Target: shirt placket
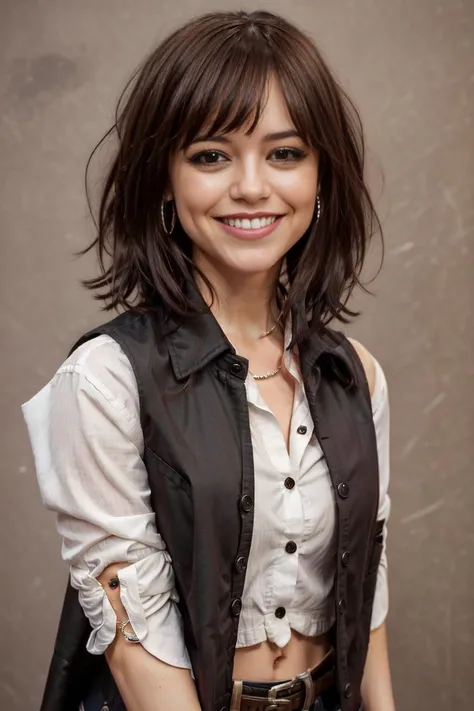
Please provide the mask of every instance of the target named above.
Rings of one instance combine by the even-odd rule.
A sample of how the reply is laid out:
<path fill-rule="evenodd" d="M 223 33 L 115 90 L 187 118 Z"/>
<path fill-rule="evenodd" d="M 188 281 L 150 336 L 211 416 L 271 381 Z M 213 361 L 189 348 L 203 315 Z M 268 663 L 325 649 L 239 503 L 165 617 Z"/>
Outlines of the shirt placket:
<path fill-rule="evenodd" d="M 272 437 L 267 433 L 266 441 L 268 458 L 275 470 L 275 486 L 281 486 L 282 494 L 278 499 L 281 503 L 281 512 L 280 519 L 283 523 L 283 536 L 279 536 L 275 543 L 274 563 L 270 572 L 271 582 L 269 587 L 273 592 L 272 600 L 267 598 L 269 610 L 265 620 L 268 636 L 274 642 L 279 644 L 288 642 L 289 628 L 287 613 L 293 602 L 297 584 L 300 547 L 304 534 L 304 522 L 303 501 L 298 484 L 300 477 L 300 466 L 303 455 L 311 437 L 312 431 L 305 419 L 304 395 L 296 373 L 292 373 L 296 381 L 296 387 L 291 422 L 289 454 L 277 420 L 255 390 L 248 399 L 262 409 L 271 420 Z M 292 361 L 287 364 L 294 370 Z M 305 422 L 299 422 L 302 416 Z"/>

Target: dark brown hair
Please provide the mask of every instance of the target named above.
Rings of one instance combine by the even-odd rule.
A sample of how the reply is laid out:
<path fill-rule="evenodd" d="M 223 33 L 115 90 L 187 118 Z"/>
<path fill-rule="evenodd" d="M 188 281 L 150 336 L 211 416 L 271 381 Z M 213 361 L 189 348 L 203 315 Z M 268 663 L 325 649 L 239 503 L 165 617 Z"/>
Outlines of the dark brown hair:
<path fill-rule="evenodd" d="M 171 237 L 162 229 L 160 205 L 168 183 L 169 158 L 172 152 L 189 144 L 205 128 L 207 135 L 245 128 L 249 133 L 256 127 L 264 104 L 269 77 L 277 76 L 295 126 L 307 144 L 318 151 L 322 213 L 287 255 L 289 286 L 284 316 L 292 309 L 295 341 L 308 335 L 307 312 L 313 312 L 313 326 L 321 328 L 336 316 L 343 323 L 358 314 L 348 308 L 347 301 L 356 284 L 361 286 L 360 275 L 370 237 L 382 229 L 364 180 L 364 139 L 359 115 L 310 38 L 286 20 L 267 12 L 219 12 L 205 15 L 181 27 L 161 43 L 136 71 L 118 102 L 114 125 L 88 159 L 113 132 L 119 144 L 103 186 L 97 223 L 97 236 L 84 253 L 96 246 L 102 275 L 84 282 L 88 288 L 103 290 L 95 297 L 105 301 L 105 310 L 121 307 L 152 311 L 160 299 L 177 315 L 190 313 L 186 286 L 194 281 L 195 269 L 191 259 L 191 243 L 178 222 Z"/>

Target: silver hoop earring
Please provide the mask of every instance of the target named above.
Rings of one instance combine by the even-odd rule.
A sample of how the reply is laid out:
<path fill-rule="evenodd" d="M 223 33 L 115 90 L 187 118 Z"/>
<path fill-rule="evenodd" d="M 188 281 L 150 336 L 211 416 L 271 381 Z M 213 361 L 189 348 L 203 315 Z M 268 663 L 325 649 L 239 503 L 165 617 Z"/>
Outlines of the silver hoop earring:
<path fill-rule="evenodd" d="M 316 200 L 317 215 L 316 220 L 316 224 L 318 223 L 320 218 L 321 212 L 321 200 L 319 195 L 318 193 Z"/>
<path fill-rule="evenodd" d="M 172 213 L 171 221 L 171 225 L 169 229 L 166 224 L 165 214 L 165 203 L 164 198 L 161 203 L 161 219 L 164 232 L 168 235 L 172 234 L 174 230 L 176 221 L 176 212 L 174 202 L 173 200 L 169 201 L 166 204 L 171 203 Z"/>

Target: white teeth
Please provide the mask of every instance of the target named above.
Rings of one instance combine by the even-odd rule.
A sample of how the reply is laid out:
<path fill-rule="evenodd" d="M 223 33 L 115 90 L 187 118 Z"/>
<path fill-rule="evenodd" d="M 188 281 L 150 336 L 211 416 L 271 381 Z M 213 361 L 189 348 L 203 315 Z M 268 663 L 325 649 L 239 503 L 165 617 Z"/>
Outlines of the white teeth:
<path fill-rule="evenodd" d="M 255 218 L 251 220 L 249 219 L 231 219 L 223 218 L 222 222 L 224 222 L 230 226 L 238 228 L 247 230 L 252 229 L 259 229 L 263 227 L 267 226 L 273 223 L 277 219 L 276 215 L 271 217 Z"/>

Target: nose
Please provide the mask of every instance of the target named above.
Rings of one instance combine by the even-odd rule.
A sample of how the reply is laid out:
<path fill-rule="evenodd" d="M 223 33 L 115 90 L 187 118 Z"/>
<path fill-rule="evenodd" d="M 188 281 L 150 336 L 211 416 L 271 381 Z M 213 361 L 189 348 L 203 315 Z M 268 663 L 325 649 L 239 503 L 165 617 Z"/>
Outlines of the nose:
<path fill-rule="evenodd" d="M 270 185 L 268 181 L 265 169 L 257 160 L 249 160 L 241 163 L 236 169 L 230 191 L 230 196 L 233 200 L 242 201 L 253 204 L 270 197 L 271 191 Z"/>

